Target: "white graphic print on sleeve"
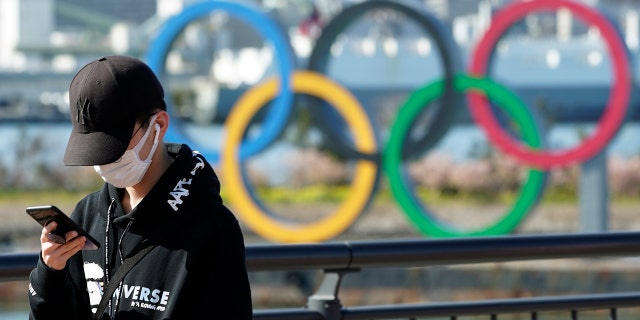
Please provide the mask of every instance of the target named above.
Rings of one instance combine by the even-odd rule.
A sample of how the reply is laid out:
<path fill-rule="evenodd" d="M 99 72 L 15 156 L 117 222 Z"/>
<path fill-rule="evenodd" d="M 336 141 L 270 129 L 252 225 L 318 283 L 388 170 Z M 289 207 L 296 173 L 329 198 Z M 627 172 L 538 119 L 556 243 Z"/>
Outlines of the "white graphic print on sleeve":
<path fill-rule="evenodd" d="M 188 187 L 192 184 L 192 178 L 183 178 L 179 180 L 173 190 L 169 193 L 172 198 L 166 201 L 171 207 L 174 211 L 178 211 L 178 206 L 183 203 L 183 197 L 189 196 L 189 191 Z M 194 152 L 194 158 L 198 161 L 190 172 L 191 176 L 195 176 L 197 172 L 205 167 L 204 160 L 200 157 Z"/>

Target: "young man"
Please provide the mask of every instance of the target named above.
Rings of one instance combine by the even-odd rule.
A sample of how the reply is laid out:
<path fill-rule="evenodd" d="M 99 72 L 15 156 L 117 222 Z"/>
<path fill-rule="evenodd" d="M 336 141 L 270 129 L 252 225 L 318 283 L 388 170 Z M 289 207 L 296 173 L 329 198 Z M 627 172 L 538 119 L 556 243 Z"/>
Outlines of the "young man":
<path fill-rule="evenodd" d="M 31 319 L 251 319 L 252 315 L 251 293 L 245 261 L 244 239 L 236 217 L 221 203 L 219 180 L 208 162 L 197 152 L 184 145 L 162 142 L 169 124 L 162 86 L 150 68 L 140 60 L 124 56 L 107 56 L 91 62 L 82 68 L 72 80 L 69 92 L 72 130 L 64 157 L 65 166 L 93 166 L 105 182 L 102 188 L 79 201 L 71 217 L 101 243 L 98 250 L 81 250 L 86 240 L 72 231 L 65 235 L 66 243 L 60 245 L 47 235 L 57 227 L 51 222 L 41 232 L 41 255 L 37 266 L 30 274 L 29 298 Z M 144 250 L 145 254 L 121 279 L 118 270 L 126 270 L 133 256 Z M 113 289 L 113 295 L 103 295 L 108 288 Z"/>

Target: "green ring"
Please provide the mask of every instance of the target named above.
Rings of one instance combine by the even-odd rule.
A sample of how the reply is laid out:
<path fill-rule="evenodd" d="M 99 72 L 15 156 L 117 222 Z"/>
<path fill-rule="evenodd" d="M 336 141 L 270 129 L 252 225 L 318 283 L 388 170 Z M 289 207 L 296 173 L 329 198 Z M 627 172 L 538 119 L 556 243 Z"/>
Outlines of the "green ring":
<path fill-rule="evenodd" d="M 484 228 L 465 231 L 439 219 L 422 206 L 421 202 L 415 195 L 413 187 L 406 187 L 412 184 L 402 166 L 402 146 L 412 122 L 422 109 L 429 106 L 431 101 L 435 100 L 444 91 L 444 81 L 440 80 L 432 83 L 413 92 L 400 109 L 391 129 L 389 140 L 383 156 L 383 167 L 389 181 L 393 195 L 407 217 L 424 235 L 435 237 L 475 236 L 497 235 L 506 234 L 512 232 L 537 202 L 545 188 L 546 178 L 546 172 L 538 169 L 530 169 L 526 181 L 521 190 L 517 200 L 509 212 L 496 222 Z M 518 124 L 523 139 L 530 147 L 538 149 L 543 147 L 534 118 L 524 103 L 509 90 L 487 78 L 475 78 L 465 75 L 456 75 L 454 82 L 454 89 L 458 92 L 465 92 L 471 90 L 485 94 L 501 108 Z"/>

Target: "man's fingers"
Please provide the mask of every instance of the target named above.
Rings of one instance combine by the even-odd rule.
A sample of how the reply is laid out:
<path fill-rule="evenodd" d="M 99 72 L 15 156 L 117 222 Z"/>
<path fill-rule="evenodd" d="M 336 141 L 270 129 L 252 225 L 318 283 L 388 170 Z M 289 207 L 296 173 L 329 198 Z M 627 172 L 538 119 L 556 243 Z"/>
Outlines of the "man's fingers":
<path fill-rule="evenodd" d="M 57 222 L 53 221 L 51 221 L 44 226 L 43 231 L 43 232 L 46 231 L 46 233 L 49 233 L 57 229 Z"/>
<path fill-rule="evenodd" d="M 59 244 L 63 244 L 66 242 L 64 238 L 56 234 L 50 233 L 49 233 L 45 236 L 47 236 L 47 239 L 51 241 Z"/>

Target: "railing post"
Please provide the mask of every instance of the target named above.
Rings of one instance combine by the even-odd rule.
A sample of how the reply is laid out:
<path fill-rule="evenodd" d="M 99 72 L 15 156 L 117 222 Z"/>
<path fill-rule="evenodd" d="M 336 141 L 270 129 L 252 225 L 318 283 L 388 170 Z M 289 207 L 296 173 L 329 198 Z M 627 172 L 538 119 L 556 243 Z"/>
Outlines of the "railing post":
<path fill-rule="evenodd" d="M 581 173 L 579 187 L 580 219 L 581 227 L 580 232 L 604 232 L 608 230 L 608 221 L 609 191 L 607 175 L 607 155 L 606 150 L 604 150 L 581 165 Z"/>
<path fill-rule="evenodd" d="M 357 272 L 361 269 L 324 269 L 324 277 L 317 291 L 308 298 L 307 305 L 308 309 L 316 311 L 323 316 L 323 320 L 341 320 L 341 310 L 342 306 L 338 294 L 339 286 L 345 274 L 349 272 Z"/>

